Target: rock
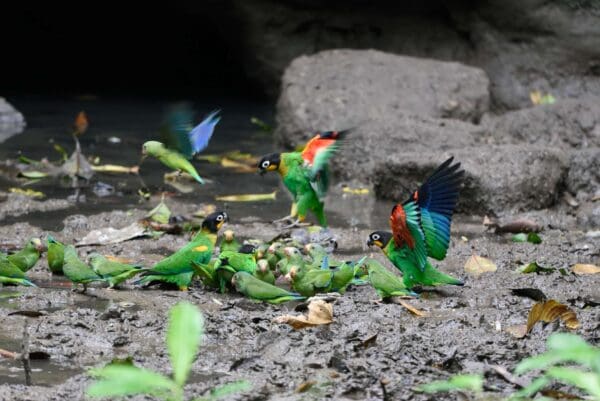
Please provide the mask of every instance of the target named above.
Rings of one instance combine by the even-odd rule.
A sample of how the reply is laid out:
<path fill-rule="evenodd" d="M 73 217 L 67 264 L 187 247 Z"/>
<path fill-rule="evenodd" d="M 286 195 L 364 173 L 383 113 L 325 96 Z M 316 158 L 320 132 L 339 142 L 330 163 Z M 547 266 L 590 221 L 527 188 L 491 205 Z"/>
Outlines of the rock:
<path fill-rule="evenodd" d="M 25 120 L 22 114 L 14 108 L 11 104 L 7 102 L 4 98 L 0 97 L 0 143 L 9 137 L 13 135 L 22 131 L 25 125 Z"/>
<path fill-rule="evenodd" d="M 567 171 L 566 156 L 562 151 L 544 147 L 505 145 L 483 146 L 440 152 L 436 150 L 421 152 L 400 152 L 389 156 L 378 164 L 373 175 L 375 191 L 378 197 L 403 202 L 414 189 L 440 164 L 452 154 L 461 163 L 466 172 L 465 184 L 459 202 L 458 210 L 470 213 L 490 213 L 501 214 L 511 211 L 545 208 L 554 204 L 557 200 Z"/>
<path fill-rule="evenodd" d="M 587 148 L 591 146 L 600 146 L 600 97 L 590 97 L 580 99 L 559 99 L 555 104 L 533 107 L 506 113 L 498 117 L 485 117 L 482 122 L 493 137 L 497 143 L 523 143 L 578 148 Z"/>
<path fill-rule="evenodd" d="M 587 149 L 577 150 L 571 152 L 568 174 L 566 178 L 566 187 L 571 193 L 576 194 L 583 192 L 592 197 L 596 192 L 600 190 L 600 147 L 592 147 Z"/>
<path fill-rule="evenodd" d="M 460 64 L 395 55 L 372 50 L 333 50 L 321 52 L 312 56 L 303 56 L 294 60 L 286 70 L 277 107 L 277 136 L 280 141 L 288 145 L 304 141 L 316 130 L 343 129 L 358 125 L 370 119 L 385 119 L 398 113 L 415 114 L 423 116 L 451 118 L 472 121 L 477 121 L 489 106 L 488 79 L 482 70 Z"/>
<path fill-rule="evenodd" d="M 591 230 L 600 228 L 600 202 L 586 202 L 579 207 L 576 216 L 578 229 L 582 229 Z"/>

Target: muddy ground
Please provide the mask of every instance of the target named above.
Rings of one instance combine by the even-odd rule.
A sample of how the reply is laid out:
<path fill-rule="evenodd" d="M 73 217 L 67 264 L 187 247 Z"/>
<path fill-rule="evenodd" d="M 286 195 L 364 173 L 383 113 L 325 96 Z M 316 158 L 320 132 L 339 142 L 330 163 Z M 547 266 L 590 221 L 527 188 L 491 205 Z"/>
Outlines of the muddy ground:
<path fill-rule="evenodd" d="M 50 276 L 44 257 L 32 271 L 31 276 L 41 288 L 3 288 L 1 294 L 18 291 L 21 296 L 0 299 L 0 348 L 19 351 L 24 319 L 28 319 L 32 351 L 45 351 L 51 356 L 49 361 L 33 362 L 33 386 L 26 387 L 20 363 L 0 358 L 0 400 L 85 400 L 84 391 L 90 380 L 83 371 L 118 358 L 132 357 L 136 364 L 168 374 L 168 358 L 164 342 L 167 310 L 180 300 L 188 300 L 200 308 L 206 320 L 205 338 L 186 392 L 190 398 L 204 394 L 215 385 L 246 378 L 253 383 L 253 391 L 230 398 L 243 400 L 384 400 L 383 378 L 387 400 L 456 399 L 456 395 L 430 395 L 414 393 L 413 386 L 461 372 L 484 372 L 486 377 L 486 394 L 491 399 L 501 399 L 516 388 L 493 372 L 491 366 L 498 365 L 511 370 L 520 359 L 544 351 L 545 341 L 551 332 L 567 330 L 560 324 L 537 325 L 527 338 L 517 339 L 504 330 L 511 325 L 523 324 L 534 301 L 512 295 L 509 289 L 531 287 L 542 290 L 547 296 L 569 304 L 577 313 L 582 326 L 576 332 L 595 345 L 600 344 L 600 275 L 590 276 L 561 275 L 559 268 L 569 269 L 574 263 L 600 263 L 600 238 L 592 233 L 578 231 L 571 216 L 563 210 L 531 213 L 544 227 L 542 244 L 512 243 L 508 234 L 500 235 L 486 231 L 480 216 L 457 215 L 448 256 L 440 265 L 442 270 L 467 279 L 464 288 L 446 287 L 436 291 L 424 291 L 420 299 L 411 301 L 414 306 L 429 313 L 430 317 L 416 318 L 399 304 L 375 304 L 376 294 L 369 286 L 352 288 L 334 304 L 334 321 L 331 325 L 294 331 L 290 327 L 270 322 L 274 317 L 294 311 L 295 303 L 276 306 L 251 302 L 235 294 L 220 294 L 205 290 L 198 282 L 187 292 L 127 288 L 118 292 L 94 287 L 85 295 L 72 293 L 67 283 Z M 184 244 L 187 237 L 167 234 L 158 239 L 139 239 L 115 245 L 79 248 L 81 256 L 93 251 L 129 258 L 148 266 Z M 70 215 L 53 235 L 63 241 L 74 242 L 92 229 L 109 226 L 122 227 L 143 216 L 146 211 L 137 209 L 132 211 L 115 211 L 88 216 Z M 333 228 L 343 258 L 357 258 L 370 251 L 363 245 L 370 230 Z M 0 226 L 0 244 L 21 244 L 32 236 L 45 236 L 48 232 L 24 220 Z M 244 237 L 268 239 L 277 234 L 272 225 L 258 218 L 248 217 L 230 222 L 229 227 Z M 498 271 L 475 278 L 466 276 L 463 265 L 472 254 L 489 257 L 497 263 Z M 532 261 L 557 270 L 549 274 L 523 274 L 514 272 L 518 265 Z M 20 310 L 44 311 L 42 316 L 31 318 L 8 314 Z M 175 213 L 190 213 L 194 205 L 170 204 Z M 298 393 L 296 388 L 308 381 L 316 382 L 307 392 Z"/>

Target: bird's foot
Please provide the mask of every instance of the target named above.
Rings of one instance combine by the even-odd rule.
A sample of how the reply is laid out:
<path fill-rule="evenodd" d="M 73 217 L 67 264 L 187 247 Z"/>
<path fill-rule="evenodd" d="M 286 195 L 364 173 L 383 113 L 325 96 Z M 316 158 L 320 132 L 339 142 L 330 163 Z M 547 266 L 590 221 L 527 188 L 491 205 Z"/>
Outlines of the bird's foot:
<path fill-rule="evenodd" d="M 271 222 L 274 224 L 284 223 L 293 221 L 293 216 L 289 215 L 288 215 L 278 219 L 277 219 Z"/>
<path fill-rule="evenodd" d="M 294 228 L 307 227 L 311 225 L 312 224 L 303 222 L 299 219 L 296 220 L 291 223 L 291 224 L 281 227 L 281 229 L 289 229 Z"/>

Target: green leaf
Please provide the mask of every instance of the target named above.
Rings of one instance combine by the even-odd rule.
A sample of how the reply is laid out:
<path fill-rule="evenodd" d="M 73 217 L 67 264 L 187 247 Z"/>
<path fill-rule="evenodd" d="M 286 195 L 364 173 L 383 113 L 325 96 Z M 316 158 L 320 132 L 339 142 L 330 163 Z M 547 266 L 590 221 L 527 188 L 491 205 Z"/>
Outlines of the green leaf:
<path fill-rule="evenodd" d="M 536 233 L 534 232 L 529 232 L 531 233 L 527 234 L 527 241 L 534 244 L 540 244 L 542 241 L 541 237 Z"/>
<path fill-rule="evenodd" d="M 519 272 L 527 274 L 528 273 L 551 273 L 556 269 L 552 268 L 546 268 L 541 266 L 535 262 L 533 262 L 528 264 L 520 266 L 517 270 Z"/>
<path fill-rule="evenodd" d="M 254 125 L 261 129 L 262 131 L 267 132 L 272 132 L 273 130 L 272 126 L 268 124 L 262 120 L 256 117 L 251 117 L 250 122 Z"/>
<path fill-rule="evenodd" d="M 121 365 L 110 365 L 103 368 L 90 371 L 91 375 L 101 378 L 89 386 L 86 392 L 88 396 L 95 397 L 108 397 L 125 396 L 139 394 L 157 395 L 176 391 L 177 387 L 175 383 L 167 377 L 151 371 L 133 366 Z"/>
<path fill-rule="evenodd" d="M 512 237 L 512 241 L 522 243 L 527 241 L 527 234 L 523 233 L 518 233 L 520 234 L 516 234 Z"/>
<path fill-rule="evenodd" d="M 546 374 L 547 376 L 571 385 L 578 387 L 594 397 L 595 398 L 600 399 L 600 375 L 595 373 L 587 372 L 578 369 L 566 367 L 551 367 Z"/>
<path fill-rule="evenodd" d="M 171 214 L 170 210 L 162 199 L 159 204 L 145 216 L 158 223 L 163 224 L 168 224 Z"/>
<path fill-rule="evenodd" d="M 68 154 L 66 150 L 60 145 L 56 143 L 53 146 L 54 150 L 58 152 L 61 156 L 61 161 L 63 162 L 67 160 L 68 158 Z"/>
<path fill-rule="evenodd" d="M 447 380 L 434 381 L 427 384 L 422 385 L 418 387 L 418 390 L 429 393 L 442 392 L 446 392 L 456 390 L 465 390 L 477 392 L 481 392 L 483 387 L 483 378 L 481 374 L 466 374 L 462 375 L 456 375 Z"/>
<path fill-rule="evenodd" d="M 212 389 L 208 397 L 203 397 L 195 399 L 194 401 L 212 401 L 231 395 L 241 392 L 249 390 L 252 388 L 252 384 L 246 380 L 241 380 L 243 381 L 238 381 L 219 386 Z"/>
<path fill-rule="evenodd" d="M 188 302 L 180 302 L 171 309 L 168 329 L 167 334 L 167 343 L 173 371 L 174 381 L 182 388 L 186 381 L 193 362 L 197 353 L 199 344 L 203 330 L 203 319 L 198 309 L 192 304 Z"/>
<path fill-rule="evenodd" d="M 39 179 L 43 178 L 48 177 L 48 174 L 43 172 L 37 171 L 23 171 L 18 173 L 18 175 L 26 178 L 33 179 Z"/>
<path fill-rule="evenodd" d="M 516 392 L 511 395 L 510 400 L 526 398 L 528 399 L 536 393 L 545 387 L 550 383 L 550 379 L 545 376 L 541 376 L 533 380 L 530 384 Z"/>

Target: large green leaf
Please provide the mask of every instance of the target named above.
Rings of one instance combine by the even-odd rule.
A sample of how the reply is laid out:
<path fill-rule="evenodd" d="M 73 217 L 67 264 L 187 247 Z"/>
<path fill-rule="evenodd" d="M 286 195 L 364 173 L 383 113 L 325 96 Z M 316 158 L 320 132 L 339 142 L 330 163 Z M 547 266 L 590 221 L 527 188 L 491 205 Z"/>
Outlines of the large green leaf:
<path fill-rule="evenodd" d="M 211 390 L 209 396 L 195 399 L 194 401 L 214 401 L 220 398 L 235 394 L 241 392 L 249 390 L 253 387 L 250 382 L 246 380 L 234 382 L 219 386 Z"/>
<path fill-rule="evenodd" d="M 172 366 L 174 380 L 181 388 L 185 384 L 192 364 L 198 351 L 199 344 L 203 331 L 203 319 L 201 314 L 195 306 L 187 302 L 180 302 L 170 310 L 170 316 L 169 325 L 167 333 L 167 344 Z"/>
<path fill-rule="evenodd" d="M 155 395 L 169 393 L 176 391 L 177 387 L 175 383 L 167 377 L 151 371 L 133 366 L 121 365 L 110 365 L 103 368 L 92 370 L 89 374 L 101 378 L 90 385 L 87 389 L 87 395 L 93 397 L 108 397 L 125 396 L 139 394 L 144 394 Z"/>
<path fill-rule="evenodd" d="M 600 399 L 600 375 L 593 373 L 583 371 L 578 369 L 566 367 L 553 367 L 548 370 L 546 374 L 550 377 L 568 384 L 576 386 L 585 391 L 596 399 Z"/>
<path fill-rule="evenodd" d="M 545 387 L 550 383 L 550 379 L 545 376 L 541 376 L 533 380 L 530 384 L 516 392 L 511 395 L 510 400 L 527 398 L 528 399 L 534 395 L 539 391 Z"/>
<path fill-rule="evenodd" d="M 483 387 L 483 377 L 479 374 L 466 374 L 462 375 L 456 375 L 447 380 L 434 381 L 420 386 L 417 388 L 420 390 L 428 393 L 445 392 L 456 390 L 467 390 L 477 392 L 481 392 Z"/>

